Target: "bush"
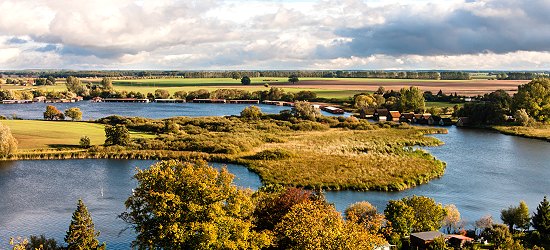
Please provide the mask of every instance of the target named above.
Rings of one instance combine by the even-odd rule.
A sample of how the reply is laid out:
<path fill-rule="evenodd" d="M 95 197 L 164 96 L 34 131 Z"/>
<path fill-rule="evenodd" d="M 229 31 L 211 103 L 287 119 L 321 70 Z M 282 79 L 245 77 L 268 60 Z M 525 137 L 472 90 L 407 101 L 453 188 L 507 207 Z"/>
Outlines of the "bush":
<path fill-rule="evenodd" d="M 248 106 L 241 111 L 241 118 L 252 120 L 258 120 L 263 114 L 261 110 L 258 106 Z"/>
<path fill-rule="evenodd" d="M 288 151 L 283 149 L 278 148 L 276 149 L 269 149 L 259 152 L 247 158 L 257 160 L 276 160 L 287 159 L 293 156 L 293 154 L 292 153 Z"/>
<path fill-rule="evenodd" d="M 80 147 L 85 148 L 89 148 L 91 144 L 91 141 L 89 137 L 87 136 L 82 136 L 79 143 Z"/>
<path fill-rule="evenodd" d="M 17 141 L 13 136 L 9 127 L 0 123 L 0 158 L 5 157 L 14 153 L 17 151 Z"/>
<path fill-rule="evenodd" d="M 525 109 L 519 109 L 514 113 L 514 117 L 517 122 L 521 125 L 523 126 L 527 126 L 530 122 L 530 118 L 528 114 Z"/>

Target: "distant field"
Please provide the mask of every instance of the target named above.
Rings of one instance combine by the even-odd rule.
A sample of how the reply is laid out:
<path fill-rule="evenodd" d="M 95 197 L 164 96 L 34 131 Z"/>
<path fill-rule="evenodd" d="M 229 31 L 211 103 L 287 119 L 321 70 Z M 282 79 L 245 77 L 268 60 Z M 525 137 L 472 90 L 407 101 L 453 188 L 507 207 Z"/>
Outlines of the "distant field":
<path fill-rule="evenodd" d="M 517 86 L 529 82 L 518 80 L 492 80 L 484 79 L 462 80 L 431 80 L 397 79 L 357 78 L 300 78 L 299 82 L 295 84 L 289 83 L 287 78 L 263 77 L 258 78 L 252 78 L 252 84 L 247 86 L 242 85 L 239 80 L 227 78 L 176 78 L 158 79 L 114 80 L 115 89 L 127 91 L 138 91 L 144 93 L 151 93 L 160 88 L 168 90 L 171 93 L 182 90 L 187 92 L 200 89 L 206 89 L 210 91 L 222 88 L 242 88 L 250 91 L 267 90 L 263 85 L 267 83 L 271 86 L 283 88 L 285 91 L 294 92 L 305 90 L 316 92 L 320 98 L 328 98 L 347 99 L 355 94 L 367 91 L 375 91 L 380 85 L 387 90 L 398 90 L 404 87 L 416 86 L 425 91 L 431 91 L 436 93 L 440 90 L 448 94 L 454 93 L 471 96 L 479 95 L 502 89 L 512 93 L 517 90 Z M 59 91 L 67 89 L 61 82 L 54 86 L 39 87 L 46 90 L 54 90 Z M 100 79 L 83 79 L 83 81 L 89 81 L 96 82 Z"/>
<path fill-rule="evenodd" d="M 104 125 L 84 122 L 69 122 L 29 120 L 1 120 L 0 123 L 4 124 L 10 127 L 12 133 L 19 143 L 19 149 L 37 149 L 41 148 L 72 147 L 79 144 L 80 138 L 85 135 L 90 137 L 92 145 L 98 145 L 103 144 L 105 140 Z M 135 138 L 148 137 L 153 137 L 153 135 L 131 132 L 131 136 Z"/>

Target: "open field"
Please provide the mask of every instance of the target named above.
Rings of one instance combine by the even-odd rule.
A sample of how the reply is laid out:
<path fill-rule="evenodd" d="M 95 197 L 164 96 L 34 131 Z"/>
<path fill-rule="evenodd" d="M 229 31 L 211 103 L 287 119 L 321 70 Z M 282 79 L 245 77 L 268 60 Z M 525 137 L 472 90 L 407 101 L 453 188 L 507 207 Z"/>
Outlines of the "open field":
<path fill-rule="evenodd" d="M 550 125 L 538 125 L 534 127 L 520 126 L 494 126 L 493 128 L 498 131 L 505 134 L 519 136 L 529 138 L 539 139 L 543 140 L 550 141 Z"/>
<path fill-rule="evenodd" d="M 80 138 L 85 135 L 91 138 L 91 145 L 100 145 L 104 143 L 105 139 L 104 125 L 84 122 L 71 122 L 28 120 L 2 120 L 0 123 L 4 124 L 10 127 L 12 133 L 19 143 L 19 149 L 33 149 L 48 148 L 71 147 L 78 146 Z M 152 135 L 141 133 L 131 132 L 132 138 L 147 138 L 152 137 Z"/>

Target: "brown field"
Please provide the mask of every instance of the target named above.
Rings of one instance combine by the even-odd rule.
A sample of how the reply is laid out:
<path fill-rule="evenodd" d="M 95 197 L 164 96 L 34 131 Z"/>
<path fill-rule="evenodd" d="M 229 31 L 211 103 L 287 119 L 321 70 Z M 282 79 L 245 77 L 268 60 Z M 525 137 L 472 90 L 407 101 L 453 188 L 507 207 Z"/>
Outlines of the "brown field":
<path fill-rule="evenodd" d="M 436 93 L 440 90 L 447 94 L 456 93 L 461 95 L 472 96 L 488 93 L 501 89 L 503 89 L 510 93 L 517 92 L 517 86 L 529 82 L 529 80 L 486 80 L 484 79 L 476 80 L 402 80 L 374 79 L 370 81 L 347 80 L 343 79 L 333 80 L 304 80 L 292 85 L 285 83 L 272 83 L 271 86 L 282 86 L 290 88 L 330 89 L 333 90 L 356 90 L 375 91 L 379 86 L 383 86 L 387 90 L 398 90 L 404 87 L 416 86 L 425 91 L 431 91 Z"/>

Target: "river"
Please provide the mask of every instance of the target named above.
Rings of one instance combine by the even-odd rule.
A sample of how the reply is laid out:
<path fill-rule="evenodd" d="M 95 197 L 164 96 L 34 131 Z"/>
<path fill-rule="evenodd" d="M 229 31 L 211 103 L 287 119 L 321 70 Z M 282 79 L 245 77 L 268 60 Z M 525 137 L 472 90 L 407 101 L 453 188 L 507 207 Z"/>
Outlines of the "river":
<path fill-rule="evenodd" d="M 490 214 L 498 221 L 500 210 L 525 199 L 532 212 L 544 196 L 550 194 L 550 143 L 543 141 L 510 136 L 486 130 L 468 129 L 449 127 L 449 134 L 433 135 L 445 142 L 444 146 L 428 148 L 431 153 L 448 164 L 444 177 L 402 192 L 374 192 L 334 191 L 326 192 L 326 197 L 341 211 L 350 204 L 359 201 L 367 200 L 383 210 L 388 200 L 400 198 L 411 195 L 423 195 L 431 197 L 441 204 L 455 204 L 461 213 L 464 220 L 470 225 L 481 216 Z M 92 159 L 82 160 L 22 161 L 0 162 L 0 249 L 5 247 L 10 236 L 37 234 L 46 233 L 46 237 L 53 237 L 62 242 L 78 199 L 83 198 L 92 215 L 97 229 L 101 231 L 100 240 L 108 242 L 108 249 L 127 249 L 134 235 L 130 231 L 120 232 L 126 225 L 116 216 L 124 211 L 124 202 L 136 184 L 131 178 L 136 167 L 145 168 L 153 161 Z M 258 176 L 241 166 L 229 165 L 229 170 L 237 176 L 237 185 L 255 189 L 261 185 Z"/>

